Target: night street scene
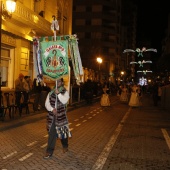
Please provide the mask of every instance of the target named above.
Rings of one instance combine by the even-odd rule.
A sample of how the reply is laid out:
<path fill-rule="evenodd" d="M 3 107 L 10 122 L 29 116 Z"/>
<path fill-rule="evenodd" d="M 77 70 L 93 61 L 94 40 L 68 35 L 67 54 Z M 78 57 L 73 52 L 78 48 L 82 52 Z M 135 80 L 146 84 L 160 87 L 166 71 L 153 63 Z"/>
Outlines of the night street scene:
<path fill-rule="evenodd" d="M 170 10 L 168 1 L 130 0 L 25 0 L 1 0 L 0 5 L 0 113 L 0 170 L 170 170 L 170 42 Z"/>

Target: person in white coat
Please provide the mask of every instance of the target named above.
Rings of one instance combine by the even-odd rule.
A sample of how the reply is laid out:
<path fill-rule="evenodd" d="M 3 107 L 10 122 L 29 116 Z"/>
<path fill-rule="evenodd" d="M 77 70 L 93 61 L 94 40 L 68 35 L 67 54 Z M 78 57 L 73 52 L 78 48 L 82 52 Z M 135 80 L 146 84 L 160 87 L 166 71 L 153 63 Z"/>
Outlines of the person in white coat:
<path fill-rule="evenodd" d="M 68 151 L 68 138 L 71 137 L 71 133 L 70 133 L 66 111 L 66 106 L 69 99 L 69 94 L 67 90 L 65 89 L 64 85 L 63 78 L 57 80 L 57 88 L 55 88 L 48 94 L 45 102 L 45 106 L 48 112 L 47 117 L 47 130 L 49 135 L 48 138 L 48 143 L 45 156 L 44 155 L 44 159 L 46 159 L 50 158 L 53 154 L 55 147 L 56 142 L 56 138 L 60 139 L 62 144 L 63 150 L 64 153 Z"/>

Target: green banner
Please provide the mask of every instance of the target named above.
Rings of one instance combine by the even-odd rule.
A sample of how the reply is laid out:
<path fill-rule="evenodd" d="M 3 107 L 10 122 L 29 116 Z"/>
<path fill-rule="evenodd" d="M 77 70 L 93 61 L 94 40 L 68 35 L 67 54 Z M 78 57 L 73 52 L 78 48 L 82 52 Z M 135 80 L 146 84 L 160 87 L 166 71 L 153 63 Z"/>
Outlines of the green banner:
<path fill-rule="evenodd" d="M 43 75 L 55 80 L 61 77 L 69 74 L 69 70 L 68 55 L 68 41 L 66 40 L 60 40 L 56 41 L 50 41 L 46 42 L 44 41 L 40 42 L 41 53 L 42 61 L 42 69 Z"/>
<path fill-rule="evenodd" d="M 83 75 L 83 69 L 81 60 L 78 46 L 77 36 L 73 35 L 74 36 L 70 36 L 68 39 L 69 43 L 69 47 L 71 59 L 73 67 L 75 79 L 76 79 L 77 84 L 80 84 L 81 80 L 81 77 L 79 76 Z"/>

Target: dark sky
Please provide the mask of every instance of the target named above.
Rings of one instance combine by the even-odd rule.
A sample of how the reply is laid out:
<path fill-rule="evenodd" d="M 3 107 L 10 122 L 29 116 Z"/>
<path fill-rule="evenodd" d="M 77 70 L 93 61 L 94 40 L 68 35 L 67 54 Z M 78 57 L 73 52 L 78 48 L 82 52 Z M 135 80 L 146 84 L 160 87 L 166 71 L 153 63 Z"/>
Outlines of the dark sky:
<path fill-rule="evenodd" d="M 137 26 L 138 24 L 137 33 L 137 41 L 143 38 L 144 37 L 151 40 L 152 44 L 152 47 L 150 48 L 156 48 L 158 51 L 159 56 L 161 53 L 161 42 L 165 35 L 165 31 L 167 27 L 168 23 L 168 13 L 170 12 L 170 8 L 168 4 L 168 0 L 160 0 L 156 1 L 150 0 L 134 0 L 135 2 L 138 6 L 138 11 Z"/>

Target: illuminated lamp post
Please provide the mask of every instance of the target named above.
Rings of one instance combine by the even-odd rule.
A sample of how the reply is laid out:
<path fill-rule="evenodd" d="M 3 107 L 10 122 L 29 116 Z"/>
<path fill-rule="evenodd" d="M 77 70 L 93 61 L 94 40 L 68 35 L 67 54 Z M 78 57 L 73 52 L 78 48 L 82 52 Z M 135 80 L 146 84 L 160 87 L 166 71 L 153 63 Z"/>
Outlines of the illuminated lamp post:
<path fill-rule="evenodd" d="M 16 5 L 16 1 L 14 0 L 6 0 L 6 8 L 5 8 L 2 0 L 0 0 L 0 115 L 2 115 L 3 111 L 1 98 L 2 94 L 1 83 L 1 54 L 2 44 L 1 40 L 2 42 L 1 36 L 2 38 L 2 17 L 6 19 L 7 18 L 11 18 L 12 16 L 12 14 L 15 10 Z"/>
<path fill-rule="evenodd" d="M 124 76 L 125 72 L 123 71 L 121 71 L 122 82 L 123 81 L 124 83 Z"/>
<path fill-rule="evenodd" d="M 101 60 L 103 59 L 99 57 L 98 56 L 97 61 L 99 65 L 99 82 L 100 80 L 100 66 L 103 60 Z"/>

